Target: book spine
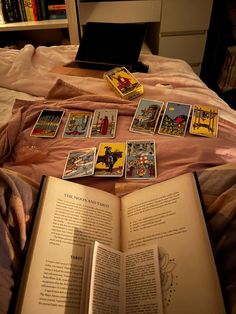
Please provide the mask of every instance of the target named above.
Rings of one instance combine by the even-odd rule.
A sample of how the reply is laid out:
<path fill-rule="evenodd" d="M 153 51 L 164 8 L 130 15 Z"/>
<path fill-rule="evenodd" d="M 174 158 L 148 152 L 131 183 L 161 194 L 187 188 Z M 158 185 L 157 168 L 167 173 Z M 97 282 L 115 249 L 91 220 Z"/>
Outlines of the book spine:
<path fill-rule="evenodd" d="M 3 7 L 3 2 L 4 1 L 0 0 L 0 24 L 2 24 L 6 23 L 4 12 Z"/>
<path fill-rule="evenodd" d="M 41 7 L 40 0 L 35 0 L 36 13 L 37 17 L 38 20 L 42 20 L 43 19 L 42 16 L 42 12 Z"/>
<path fill-rule="evenodd" d="M 31 0 L 32 9 L 33 15 L 34 22 L 35 21 L 39 20 L 38 19 L 36 5 L 35 0 Z"/>
<path fill-rule="evenodd" d="M 42 17 L 43 20 L 46 20 L 47 18 L 47 9 L 46 0 L 39 0 L 41 9 Z"/>
<path fill-rule="evenodd" d="M 19 7 L 18 0 L 11 0 L 13 13 L 14 15 L 14 22 L 20 22 L 21 20 L 20 10 Z"/>
<path fill-rule="evenodd" d="M 14 13 L 12 8 L 11 1 L 9 0 L 4 0 L 2 1 L 4 16 L 5 16 L 5 20 L 7 23 L 11 23 L 14 22 Z"/>
<path fill-rule="evenodd" d="M 48 4 L 47 9 L 48 7 L 48 13 L 49 19 L 61 19 L 66 18 L 66 7 L 65 3 L 63 4 Z"/>
<path fill-rule="evenodd" d="M 25 13 L 26 17 L 26 21 L 30 21 L 30 14 L 28 6 L 28 0 L 23 0 Z"/>
<path fill-rule="evenodd" d="M 24 5 L 24 1 L 22 0 L 18 0 L 18 4 L 21 17 L 21 21 L 27 21 L 27 19 Z"/>
<path fill-rule="evenodd" d="M 31 0 L 27 0 L 29 10 L 29 14 L 30 20 L 28 21 L 34 21 L 34 15 L 32 5 L 32 1 Z"/>

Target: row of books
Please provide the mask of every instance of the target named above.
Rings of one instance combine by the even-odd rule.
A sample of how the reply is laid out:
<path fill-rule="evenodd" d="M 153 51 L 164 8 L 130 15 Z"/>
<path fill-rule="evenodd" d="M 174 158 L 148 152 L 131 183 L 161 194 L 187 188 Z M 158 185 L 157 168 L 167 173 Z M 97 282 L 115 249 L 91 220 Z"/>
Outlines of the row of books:
<path fill-rule="evenodd" d="M 66 18 L 66 9 L 65 0 L 0 0 L 0 23 L 7 23 L 29 21 L 37 21 L 49 19 L 61 19 Z"/>

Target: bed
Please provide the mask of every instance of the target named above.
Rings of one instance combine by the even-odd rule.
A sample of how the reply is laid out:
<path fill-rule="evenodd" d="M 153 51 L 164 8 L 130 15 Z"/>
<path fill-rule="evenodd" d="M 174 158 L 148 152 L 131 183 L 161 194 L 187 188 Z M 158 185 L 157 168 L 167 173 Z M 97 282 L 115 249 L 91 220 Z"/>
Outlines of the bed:
<path fill-rule="evenodd" d="M 104 79 L 92 77 L 80 77 L 54 73 L 52 69 L 73 60 L 77 51 L 77 46 L 34 47 L 28 44 L 20 50 L 0 48 L 0 192 L 1 225 L 0 294 L 0 313 L 7 313 L 23 261 L 25 242 L 21 240 L 27 238 L 35 205 L 37 193 L 42 175 L 62 176 L 68 152 L 78 148 L 98 146 L 102 139 L 88 139 L 81 141 L 77 139 L 62 139 L 63 126 L 54 139 L 36 138 L 30 137 L 31 130 L 41 110 L 45 108 L 65 109 L 62 124 L 65 124 L 69 112 L 73 110 L 118 109 L 118 120 L 116 136 L 112 141 L 120 142 L 133 139 L 155 139 L 158 175 L 156 179 L 130 181 L 123 178 L 106 178 L 84 177 L 73 181 L 105 190 L 120 195 L 152 183 L 161 181 L 188 172 L 197 172 L 207 212 L 207 217 L 212 234 L 226 299 L 230 313 L 236 313 L 236 256 L 235 252 L 236 204 L 236 111 L 231 108 L 201 81 L 188 64 L 181 60 L 167 58 L 151 54 L 148 49 L 142 49 L 140 57 L 142 62 L 149 65 L 149 73 L 134 73 L 136 77 L 144 87 L 143 98 L 166 102 L 170 101 L 190 104 L 209 105 L 219 109 L 219 130 L 217 138 L 208 138 L 186 134 L 184 138 L 166 136 L 157 134 L 153 135 L 137 134 L 129 132 L 129 127 L 137 105 L 140 98 L 125 100 L 115 95 Z"/>

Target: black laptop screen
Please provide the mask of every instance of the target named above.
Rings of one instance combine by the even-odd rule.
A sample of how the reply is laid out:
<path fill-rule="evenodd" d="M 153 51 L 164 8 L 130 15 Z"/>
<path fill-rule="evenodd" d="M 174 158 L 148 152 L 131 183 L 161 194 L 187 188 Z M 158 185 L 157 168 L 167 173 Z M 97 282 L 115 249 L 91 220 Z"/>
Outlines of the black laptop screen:
<path fill-rule="evenodd" d="M 145 34 L 146 24 L 141 23 L 136 24 L 118 23 L 102 23 L 88 22 L 85 27 L 82 39 L 75 59 L 80 62 L 80 61 L 121 65 L 132 64 L 138 60 Z"/>

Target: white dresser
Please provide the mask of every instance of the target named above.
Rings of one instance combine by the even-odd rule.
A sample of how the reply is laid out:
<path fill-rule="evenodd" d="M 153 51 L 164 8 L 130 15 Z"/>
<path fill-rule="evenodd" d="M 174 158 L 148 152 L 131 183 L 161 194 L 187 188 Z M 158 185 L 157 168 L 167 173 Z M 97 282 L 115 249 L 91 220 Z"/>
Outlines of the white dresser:
<path fill-rule="evenodd" d="M 159 34 L 158 38 L 159 40 L 157 47 L 158 47 L 157 53 L 164 56 L 183 59 L 189 63 L 198 74 L 200 73 L 201 65 L 203 59 L 205 47 L 210 20 L 213 0 L 162 0 L 162 4 Z"/>
<path fill-rule="evenodd" d="M 200 74 L 201 64 L 203 59 L 208 28 L 210 21 L 213 0 L 138 0 L 106 1 L 83 1 L 77 1 L 77 6 L 79 10 L 80 23 L 84 24 L 88 21 L 113 22 L 145 22 L 149 23 L 148 45 L 153 53 L 172 58 L 179 58 L 188 62 L 197 74 Z M 75 15 L 76 9 L 75 1 L 70 0 L 66 0 L 67 8 L 67 13 L 70 36 L 72 43 L 78 42 L 78 28 Z"/>

